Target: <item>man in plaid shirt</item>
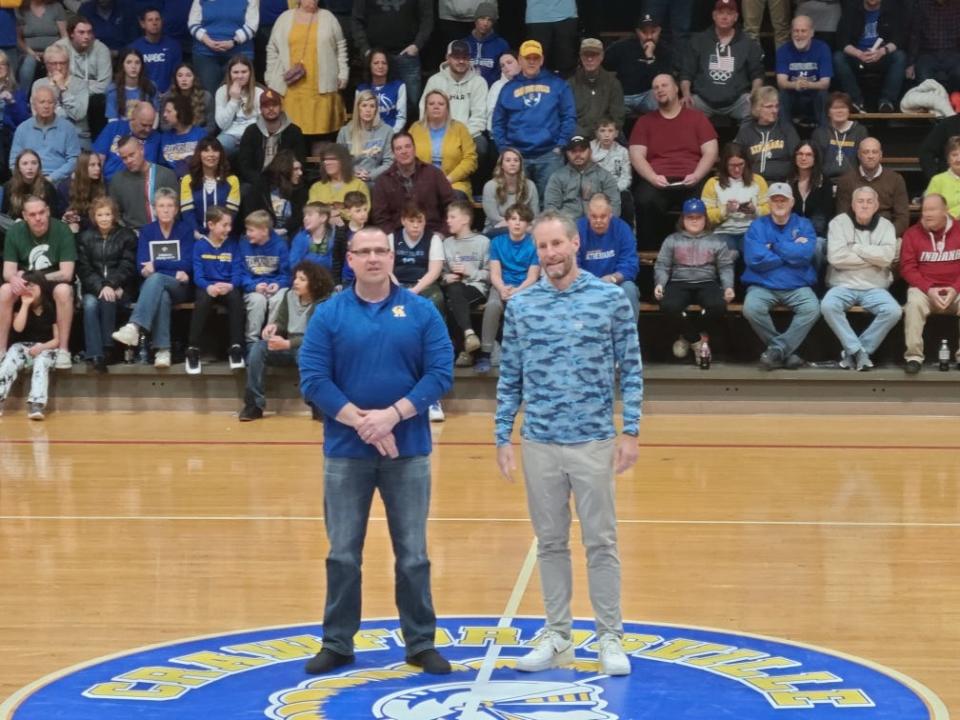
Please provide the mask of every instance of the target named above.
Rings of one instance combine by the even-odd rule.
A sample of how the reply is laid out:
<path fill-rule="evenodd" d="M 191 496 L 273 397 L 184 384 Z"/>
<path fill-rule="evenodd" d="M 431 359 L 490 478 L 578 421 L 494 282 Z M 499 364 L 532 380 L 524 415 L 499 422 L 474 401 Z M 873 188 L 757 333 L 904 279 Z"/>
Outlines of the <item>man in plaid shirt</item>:
<path fill-rule="evenodd" d="M 906 70 L 907 79 L 915 79 L 920 82 L 933 78 L 943 84 L 949 92 L 960 90 L 960 0 L 917 0 L 913 18 L 913 25 L 909 45 L 909 64 Z"/>

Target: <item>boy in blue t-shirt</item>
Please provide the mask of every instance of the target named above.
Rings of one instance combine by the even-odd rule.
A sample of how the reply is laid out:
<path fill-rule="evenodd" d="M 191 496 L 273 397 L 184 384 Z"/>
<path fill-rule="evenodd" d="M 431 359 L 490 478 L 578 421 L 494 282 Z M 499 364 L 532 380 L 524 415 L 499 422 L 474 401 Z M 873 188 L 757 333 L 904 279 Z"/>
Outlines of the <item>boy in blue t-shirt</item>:
<path fill-rule="evenodd" d="M 526 204 L 513 204 L 504 213 L 508 232 L 496 236 L 491 240 L 490 253 L 490 279 L 491 287 L 482 318 L 481 348 L 474 366 L 474 371 L 479 374 L 488 373 L 492 367 L 490 357 L 495 337 L 498 342 L 502 339 L 502 320 L 505 303 L 518 293 L 537 282 L 540 276 L 540 268 L 535 245 L 528 231 L 534 215 Z"/>

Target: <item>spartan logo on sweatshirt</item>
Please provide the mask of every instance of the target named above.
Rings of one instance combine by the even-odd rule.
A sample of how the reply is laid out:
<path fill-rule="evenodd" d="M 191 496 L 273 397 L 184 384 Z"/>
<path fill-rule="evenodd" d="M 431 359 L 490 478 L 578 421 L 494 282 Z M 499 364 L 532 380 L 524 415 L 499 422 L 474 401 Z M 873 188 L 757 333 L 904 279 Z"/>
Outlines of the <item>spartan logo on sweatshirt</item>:
<path fill-rule="evenodd" d="M 278 255 L 247 255 L 246 260 L 247 268 L 253 276 L 269 276 L 277 273 L 280 265 L 280 259 Z"/>
<path fill-rule="evenodd" d="M 44 271 L 50 269 L 53 264 L 50 259 L 48 254 L 49 250 L 49 244 L 45 243 L 34 246 L 30 251 L 28 261 L 28 269 L 31 271 Z"/>

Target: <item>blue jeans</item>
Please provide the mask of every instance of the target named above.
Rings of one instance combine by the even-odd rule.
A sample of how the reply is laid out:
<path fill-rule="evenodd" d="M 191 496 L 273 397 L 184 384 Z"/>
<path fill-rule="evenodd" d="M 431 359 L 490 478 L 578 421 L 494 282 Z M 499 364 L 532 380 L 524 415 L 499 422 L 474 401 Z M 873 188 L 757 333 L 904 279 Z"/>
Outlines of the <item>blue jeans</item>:
<path fill-rule="evenodd" d="M 151 334 L 151 346 L 155 349 L 170 349 L 170 318 L 173 305 L 192 300 L 192 286 L 188 283 L 181 283 L 171 276 L 156 272 L 144 281 L 130 321 Z"/>
<path fill-rule="evenodd" d="M 693 0 L 646 0 L 643 7 L 643 12 L 649 12 L 659 17 L 666 27 L 670 29 L 674 42 L 678 39 L 686 40 L 690 33 L 693 10 Z"/>
<path fill-rule="evenodd" d="M 821 312 L 825 321 L 840 342 L 846 356 L 851 357 L 861 350 L 872 356 L 886 336 L 901 318 L 902 309 L 886 289 L 878 288 L 866 290 L 855 290 L 842 287 L 833 287 L 824 296 L 821 303 Z M 858 338 L 851 327 L 845 312 L 853 305 L 859 305 L 876 317 Z"/>
<path fill-rule="evenodd" d="M 20 67 L 16 76 L 20 87 L 27 88 L 31 88 L 34 81 L 38 65 L 38 61 L 28 54 L 22 56 Z M 12 62 L 10 65 L 11 72 L 14 72 L 15 66 Z"/>
<path fill-rule="evenodd" d="M 225 132 L 222 132 L 218 134 L 216 139 L 221 143 L 227 156 L 233 158 L 236 154 L 239 147 L 239 141 L 236 137 Z"/>
<path fill-rule="evenodd" d="M 772 290 L 758 286 L 750 286 L 743 305 L 743 315 L 748 321 L 754 331 L 769 348 L 779 350 L 785 359 L 795 353 L 815 324 L 820 314 L 818 298 L 811 288 L 805 287 L 789 290 Z M 794 315 L 787 330 L 781 334 L 776 328 L 770 315 L 770 309 L 779 304 L 785 305 L 793 311 Z"/>
<path fill-rule="evenodd" d="M 267 340 L 261 340 L 251 346 L 246 361 L 246 388 L 244 402 L 248 405 L 253 405 L 262 409 L 266 406 L 266 400 L 264 395 L 265 371 L 267 366 L 297 366 L 298 350 L 268 350 Z"/>
<path fill-rule="evenodd" d="M 407 99 L 407 120 L 409 124 L 417 119 L 422 85 L 421 64 L 419 55 L 398 55 L 391 56 L 390 61 L 392 73 L 395 78 L 403 81 L 406 87 Z"/>
<path fill-rule="evenodd" d="M 193 52 L 193 65 L 196 71 L 197 77 L 204 89 L 214 95 L 219 87 L 223 83 L 226 67 L 233 53 L 223 53 L 216 56 Z"/>
<path fill-rule="evenodd" d="M 896 105 L 900 97 L 907 61 L 906 55 L 901 49 L 868 66 L 864 66 L 855 58 L 837 50 L 832 57 L 835 75 L 841 89 L 852 97 L 853 102 L 859 105 L 863 105 L 863 94 L 857 77 L 867 70 L 883 74 L 879 102 L 887 102 Z"/>
<path fill-rule="evenodd" d="M 546 186 L 551 175 L 563 166 L 563 158 L 561 154 L 551 150 L 538 156 L 533 157 L 523 156 L 527 177 L 533 181 L 537 188 L 538 194 L 541 199 L 546 197 Z"/>
<path fill-rule="evenodd" d="M 112 334 L 116 328 L 116 313 L 118 305 L 123 306 L 129 305 L 125 294 L 122 300 L 115 302 L 110 302 L 102 300 L 95 295 L 86 293 L 83 297 L 83 320 L 86 358 L 102 357 L 105 353 L 105 349 L 113 346 Z"/>
<path fill-rule="evenodd" d="M 657 109 L 657 104 L 651 89 L 644 92 L 636 94 L 624 96 L 624 104 L 628 110 L 635 112 L 651 112 Z"/>
<path fill-rule="evenodd" d="M 378 489 L 385 506 L 387 521 L 395 558 L 395 596 L 407 657 L 434 647 L 436 620 L 430 588 L 430 563 L 427 555 L 426 527 L 431 485 L 429 456 L 358 459 L 324 457 L 324 514 L 329 545 L 327 560 L 327 593 L 323 627 L 323 647 L 344 655 L 353 653 L 353 638 L 361 624 L 361 573 L 362 553 L 373 494 Z"/>
<path fill-rule="evenodd" d="M 637 285 L 631 280 L 626 280 L 620 284 L 621 289 L 623 290 L 631 306 L 636 323 L 639 317 L 639 291 Z"/>
<path fill-rule="evenodd" d="M 797 118 L 814 122 L 819 126 L 824 126 L 826 122 L 826 105 L 828 94 L 827 90 L 808 90 L 804 91 L 786 90 L 781 90 L 779 94 L 780 102 L 779 114 L 782 121 L 786 123 L 792 123 Z"/>

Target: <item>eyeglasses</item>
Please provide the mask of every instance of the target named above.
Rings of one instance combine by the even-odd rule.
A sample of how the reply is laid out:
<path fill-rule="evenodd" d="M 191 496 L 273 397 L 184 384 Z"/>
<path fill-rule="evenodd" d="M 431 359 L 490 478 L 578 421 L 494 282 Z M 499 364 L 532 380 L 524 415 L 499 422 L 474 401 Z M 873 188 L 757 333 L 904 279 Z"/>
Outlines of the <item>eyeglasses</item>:
<path fill-rule="evenodd" d="M 392 251 L 388 248 L 380 247 L 374 247 L 372 248 L 363 248 L 356 250 L 350 250 L 349 252 L 354 255 L 361 257 L 385 257 Z"/>

